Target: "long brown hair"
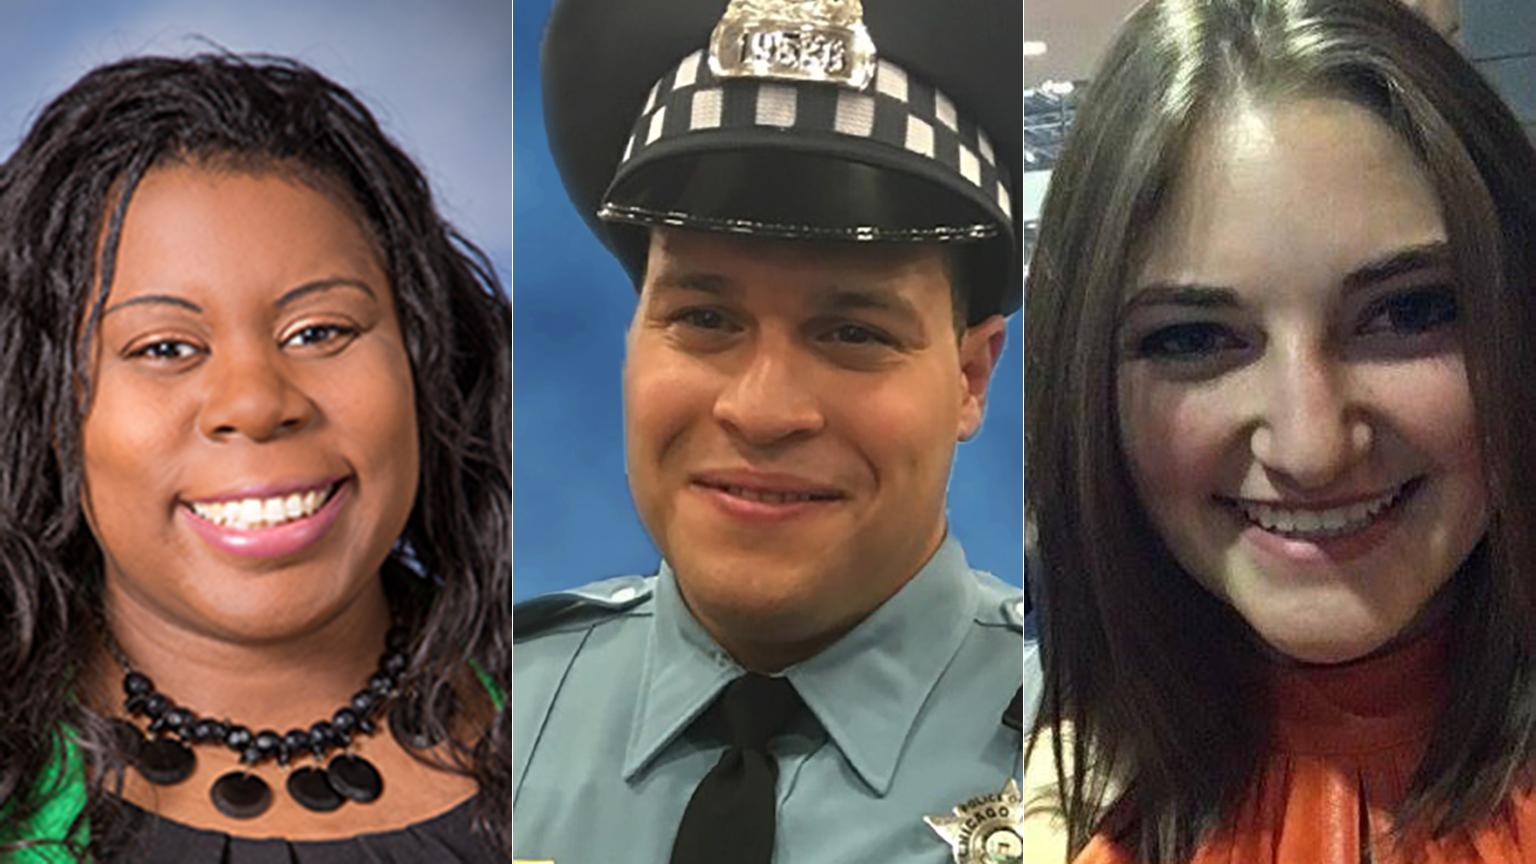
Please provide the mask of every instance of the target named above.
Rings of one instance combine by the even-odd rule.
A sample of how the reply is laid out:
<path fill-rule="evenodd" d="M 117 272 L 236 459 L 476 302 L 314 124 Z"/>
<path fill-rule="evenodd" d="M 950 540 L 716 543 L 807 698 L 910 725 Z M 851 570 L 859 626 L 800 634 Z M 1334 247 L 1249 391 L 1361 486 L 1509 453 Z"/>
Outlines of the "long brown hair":
<path fill-rule="evenodd" d="M 1099 830 L 1110 831 L 1144 861 L 1186 860 L 1209 830 L 1225 824 L 1257 772 L 1266 729 L 1263 697 L 1242 621 L 1179 568 L 1142 512 L 1118 442 L 1115 331 L 1119 300 L 1194 136 L 1233 99 L 1341 98 L 1369 109 L 1407 141 L 1439 194 L 1458 280 L 1460 316 L 1493 513 L 1489 534 L 1462 568 L 1452 679 L 1465 683 L 1451 697 L 1397 821 L 1440 834 L 1489 817 L 1536 758 L 1536 626 L 1536 498 L 1520 482 L 1536 474 L 1536 450 L 1520 439 L 1536 421 L 1536 152 L 1509 111 L 1465 59 L 1416 16 L 1392 0 L 1151 0 L 1129 19 L 1086 94 L 1044 203 L 1039 240 L 1025 288 L 1026 506 L 1038 518 L 1045 696 L 1030 746 L 1050 741 L 1073 855 Z"/>

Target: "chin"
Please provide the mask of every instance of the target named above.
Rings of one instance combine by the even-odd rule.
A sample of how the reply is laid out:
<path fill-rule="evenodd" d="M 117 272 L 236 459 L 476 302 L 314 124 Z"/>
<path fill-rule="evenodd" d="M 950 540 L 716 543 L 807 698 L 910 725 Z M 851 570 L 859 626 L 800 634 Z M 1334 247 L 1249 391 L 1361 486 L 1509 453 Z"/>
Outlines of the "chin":
<path fill-rule="evenodd" d="M 273 578 L 260 585 L 237 585 L 235 590 L 203 592 L 195 600 L 199 608 L 194 613 L 212 629 L 227 637 L 242 641 L 273 641 L 288 638 L 314 630 L 340 613 L 348 603 L 349 596 L 333 584 L 319 583 L 312 578 L 299 585 L 293 581 Z"/>
<path fill-rule="evenodd" d="M 830 605 L 826 597 L 833 575 L 809 562 L 784 560 L 783 556 L 754 550 L 728 555 L 710 555 L 703 559 L 685 555 L 673 562 L 678 581 L 691 605 L 703 606 L 713 618 L 729 617 L 744 622 L 760 623 L 759 627 L 792 627 L 815 611 Z"/>
<path fill-rule="evenodd" d="M 1245 618 L 1259 639 L 1272 650 L 1290 659 L 1301 663 L 1321 665 L 1343 664 L 1366 657 L 1387 644 L 1401 628 L 1386 626 L 1375 620 L 1362 620 L 1361 616 L 1311 615 L 1303 618 L 1293 617 L 1286 620 L 1268 620 L 1263 616 L 1252 616 L 1244 614 Z"/>

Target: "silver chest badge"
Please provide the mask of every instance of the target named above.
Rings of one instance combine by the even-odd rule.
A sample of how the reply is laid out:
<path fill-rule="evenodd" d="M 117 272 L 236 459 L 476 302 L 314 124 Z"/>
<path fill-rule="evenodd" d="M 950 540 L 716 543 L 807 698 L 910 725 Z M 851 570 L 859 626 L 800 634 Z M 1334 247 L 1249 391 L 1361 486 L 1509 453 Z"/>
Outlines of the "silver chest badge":
<path fill-rule="evenodd" d="M 953 808 L 953 816 L 924 816 L 924 821 L 950 845 L 955 864 L 1023 864 L 1023 809 L 1020 788 L 1011 776 L 1000 792 L 972 798 Z"/>
<path fill-rule="evenodd" d="M 876 68 L 876 48 L 862 20 L 862 0 L 730 0 L 724 15 L 711 34 L 708 58 L 711 71 L 720 78 L 742 77 L 835 83 L 862 91 L 872 79 Z"/>

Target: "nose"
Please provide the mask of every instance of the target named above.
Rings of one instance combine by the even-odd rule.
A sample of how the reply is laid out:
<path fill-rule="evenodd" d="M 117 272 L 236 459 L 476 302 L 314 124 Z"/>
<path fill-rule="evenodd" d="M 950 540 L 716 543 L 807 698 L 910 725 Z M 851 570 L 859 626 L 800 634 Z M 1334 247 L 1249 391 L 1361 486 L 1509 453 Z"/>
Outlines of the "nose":
<path fill-rule="evenodd" d="M 315 406 L 301 388 L 294 382 L 281 357 L 272 352 L 253 348 L 230 350 L 209 358 L 206 392 L 198 423 L 203 434 L 210 439 L 223 440 L 239 437 L 260 442 L 291 434 L 309 425 L 314 418 Z"/>
<path fill-rule="evenodd" d="M 816 434 L 825 425 L 825 417 L 809 376 L 815 374 L 802 360 L 803 349 L 798 348 L 790 337 L 761 331 L 744 350 L 749 352 L 729 374 L 730 378 L 717 397 L 714 406 L 714 418 L 737 437 L 754 446 L 767 446 Z"/>
<path fill-rule="evenodd" d="M 1250 450 L 1259 463 L 1286 484 L 1300 490 L 1321 489 L 1336 481 L 1367 456 L 1373 443 L 1373 432 L 1368 415 L 1354 395 L 1347 364 L 1328 356 L 1326 352 L 1297 345 L 1277 357 L 1260 384 L 1263 407 L 1260 420 L 1252 432 Z"/>

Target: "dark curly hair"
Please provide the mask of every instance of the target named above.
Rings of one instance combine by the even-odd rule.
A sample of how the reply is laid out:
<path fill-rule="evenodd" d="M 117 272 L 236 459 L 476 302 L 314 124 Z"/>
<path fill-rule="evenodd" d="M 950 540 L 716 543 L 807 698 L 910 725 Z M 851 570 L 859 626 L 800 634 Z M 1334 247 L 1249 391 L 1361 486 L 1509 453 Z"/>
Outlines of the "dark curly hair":
<path fill-rule="evenodd" d="M 396 608 L 415 628 L 414 656 L 401 689 L 419 694 L 425 730 L 447 740 L 454 700 L 441 698 L 471 663 L 505 693 L 510 683 L 510 305 L 485 255 L 439 216 L 423 173 L 384 134 L 366 107 L 348 91 L 298 62 L 274 57 L 212 53 L 186 58 L 143 57 L 98 67 L 45 107 L 15 153 L 0 168 L 0 459 L 0 730 L 0 854 L 29 845 L 21 833 L 63 782 L 52 782 L 65 729 L 84 757 L 86 802 L 70 853 L 101 858 L 122 847 L 132 836 L 132 819 L 118 797 L 124 770 L 107 718 L 76 694 L 104 633 L 101 553 L 81 513 L 81 423 L 92 392 L 82 356 L 112 281 L 117 244 L 128 203 L 145 172 L 166 164 L 203 164 L 291 174 L 322 189 L 345 193 L 385 260 L 411 365 L 421 453 L 418 497 L 381 577 Z M 448 766 L 477 780 L 476 829 L 493 849 L 510 854 L 510 715 L 501 709 L 477 743 L 455 743 Z"/>

